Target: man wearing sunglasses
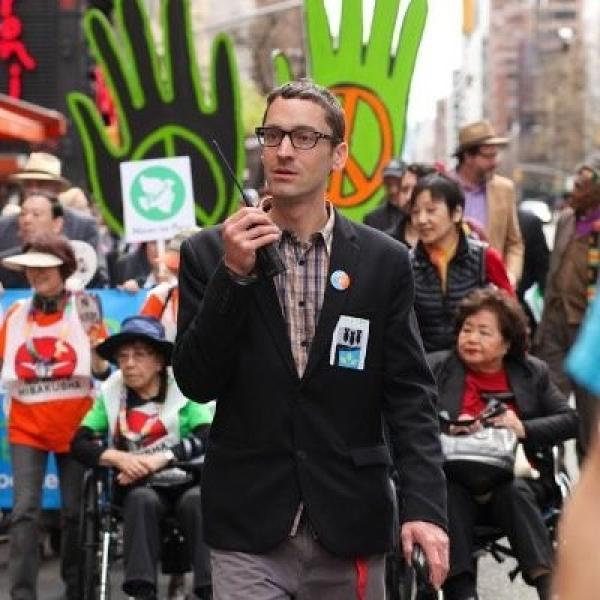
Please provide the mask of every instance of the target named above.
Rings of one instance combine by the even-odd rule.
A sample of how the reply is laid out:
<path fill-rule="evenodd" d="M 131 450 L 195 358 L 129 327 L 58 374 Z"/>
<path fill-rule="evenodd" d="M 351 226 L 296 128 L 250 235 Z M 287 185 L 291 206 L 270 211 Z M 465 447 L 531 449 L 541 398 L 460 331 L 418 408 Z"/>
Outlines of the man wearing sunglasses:
<path fill-rule="evenodd" d="M 544 296 L 544 309 L 541 321 L 536 333 L 535 345 L 536 353 L 549 363 L 550 371 L 555 383 L 566 396 L 574 392 L 577 410 L 580 416 L 581 430 L 577 446 L 579 458 L 583 459 L 589 447 L 598 416 L 599 398 L 580 386 L 575 385 L 564 370 L 564 361 L 577 336 L 588 306 L 595 297 L 599 271 L 600 237 L 600 155 L 596 154 L 590 157 L 579 167 L 569 207 L 562 211 L 557 221 L 553 249 L 551 255 Z"/>
<path fill-rule="evenodd" d="M 491 246 L 503 256 L 506 268 L 511 282 L 515 288 L 522 273 L 524 248 L 518 221 L 514 186 L 511 180 L 495 174 L 498 163 L 499 150 L 508 143 L 508 139 L 496 135 L 490 123 L 485 120 L 468 124 L 459 130 L 459 144 L 455 152 L 458 162 L 454 175 L 465 196 L 465 218 L 474 222 L 475 227 L 482 226 Z"/>
<path fill-rule="evenodd" d="M 203 509 L 206 538 L 211 549 L 215 600 L 317 599 L 384 598 L 384 554 L 392 547 L 394 498 L 387 474 L 393 463 L 401 474 L 401 536 L 406 556 L 418 542 L 429 559 L 432 583 L 439 588 L 448 568 L 444 479 L 435 410 L 435 385 L 425 359 L 413 311 L 414 290 L 407 249 L 387 235 L 342 217 L 325 197 L 330 172 L 342 169 L 348 155 L 343 111 L 331 92 L 307 80 L 286 84 L 270 92 L 262 126 L 256 129 L 270 196 L 258 207 L 242 207 L 219 228 L 205 229 L 184 242 L 181 249 L 179 321 L 173 368 L 182 391 L 199 401 L 217 398 L 217 409 L 203 476 Z M 270 279 L 257 264 L 256 252 L 272 244 L 285 264 L 285 271 Z M 389 447 L 382 432 L 384 421 L 389 432 Z"/>

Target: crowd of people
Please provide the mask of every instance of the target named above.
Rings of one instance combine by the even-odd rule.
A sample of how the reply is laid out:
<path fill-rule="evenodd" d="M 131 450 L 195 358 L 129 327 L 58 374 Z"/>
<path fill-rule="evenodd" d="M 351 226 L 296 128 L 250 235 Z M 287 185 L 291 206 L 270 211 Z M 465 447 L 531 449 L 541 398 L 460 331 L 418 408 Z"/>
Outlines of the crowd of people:
<path fill-rule="evenodd" d="M 507 536 L 525 579 L 543 600 L 550 599 L 554 552 L 542 509 L 556 498 L 552 447 L 576 437 L 580 460 L 587 455 L 597 424 L 597 396 L 572 382 L 563 365 L 595 293 L 599 262 L 600 160 L 592 156 L 579 167 L 572 197 L 559 216 L 554 247 L 549 253 L 538 217 L 519 209 L 513 183 L 495 173 L 504 139 L 485 121 L 461 128 L 454 170 L 394 159 L 383 169 L 384 201 L 361 225 L 346 219 L 325 197 L 329 172 L 343 168 L 348 155 L 343 110 L 331 92 L 304 79 L 275 88 L 269 96 L 262 126 L 256 129 L 268 191 L 256 206 L 237 209 L 220 227 L 180 231 L 161 252 L 153 240 L 128 249 L 109 232 L 89 198 L 62 177 L 57 157 L 36 151 L 11 181 L 15 188 L 0 217 L 0 282 L 4 288 L 31 288 L 32 295 L 6 309 L 0 331 L 0 349 L 14 492 L 9 525 L 9 586 L 12 600 L 36 599 L 42 482 L 49 453 L 56 454 L 61 495 L 61 573 L 69 600 L 81 598 L 77 541 L 84 467 L 113 469 L 116 498 L 122 509 L 124 548 L 124 593 L 145 600 L 156 598 L 161 518 L 171 512 L 180 519 L 190 551 L 194 593 L 201 600 L 312 598 L 380 600 L 384 595 L 386 557 L 397 538 L 408 562 L 417 543 L 427 558 L 432 588 L 443 589 L 446 600 L 477 599 L 475 527 L 483 523 L 496 526 Z M 488 428 L 506 430 L 524 450 L 530 469 L 472 486 L 465 470 L 449 470 L 439 419 L 448 421 L 444 436 L 472 439 Z M 89 288 L 118 287 L 125 293 L 149 291 L 139 314 L 129 316 L 112 336 L 101 320 L 83 319 L 70 281 L 78 266 L 70 240 L 86 241 L 97 254 L 96 270 L 86 283 Z M 286 269 L 269 279 L 256 256 L 268 246 L 278 253 Z M 535 282 L 546 295 L 541 323 L 537 323 L 524 294 Z M 499 411 L 489 416 L 490 396 L 503 398 Z M 180 466 L 205 456 L 202 472 Z M 569 392 L 575 392 L 576 411 L 568 406 Z"/>

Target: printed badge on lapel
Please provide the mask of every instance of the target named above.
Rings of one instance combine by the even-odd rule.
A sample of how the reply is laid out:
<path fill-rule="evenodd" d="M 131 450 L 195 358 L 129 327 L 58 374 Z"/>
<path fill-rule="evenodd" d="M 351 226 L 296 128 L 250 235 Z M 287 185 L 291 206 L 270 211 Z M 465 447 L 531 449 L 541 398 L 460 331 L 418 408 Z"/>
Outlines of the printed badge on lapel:
<path fill-rule="evenodd" d="M 345 315 L 341 315 L 334 330 L 330 352 L 330 365 L 345 368 L 360 370 L 364 369 L 369 333 L 369 320 Z"/>

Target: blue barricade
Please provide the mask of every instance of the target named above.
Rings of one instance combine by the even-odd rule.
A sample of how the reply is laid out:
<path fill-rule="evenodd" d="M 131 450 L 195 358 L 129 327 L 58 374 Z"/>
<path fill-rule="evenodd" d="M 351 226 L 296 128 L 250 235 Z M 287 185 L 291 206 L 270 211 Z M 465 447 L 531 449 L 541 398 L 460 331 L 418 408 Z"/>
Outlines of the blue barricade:
<path fill-rule="evenodd" d="M 133 294 L 114 289 L 86 290 L 97 295 L 101 298 L 104 322 L 111 334 L 118 332 L 120 323 L 125 317 L 138 313 L 147 294 L 146 290 Z M 6 434 L 6 418 L 3 410 L 0 410 L 0 508 L 10 508 L 12 504 L 12 474 L 10 463 L 9 449 Z M 60 504 L 60 498 L 56 466 L 53 455 L 49 461 L 43 489 L 43 508 L 48 509 L 57 509 Z M 0 298 L 0 305 L 5 313 L 9 306 L 17 300 L 31 295 L 30 290 L 6 290 Z M 0 407 L 4 407 L 4 392 L 3 389 L 0 393 Z"/>

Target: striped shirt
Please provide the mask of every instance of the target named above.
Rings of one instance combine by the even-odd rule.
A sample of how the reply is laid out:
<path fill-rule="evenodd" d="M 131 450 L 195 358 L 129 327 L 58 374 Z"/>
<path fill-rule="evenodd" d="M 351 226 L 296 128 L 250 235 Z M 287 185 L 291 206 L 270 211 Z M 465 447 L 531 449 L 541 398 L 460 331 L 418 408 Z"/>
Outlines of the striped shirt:
<path fill-rule="evenodd" d="M 327 202 L 329 217 L 323 228 L 311 236 L 308 242 L 300 241 L 292 232 L 283 231 L 278 247 L 282 259 L 286 267 L 286 271 L 276 276 L 274 281 L 284 319 L 287 325 L 292 353 L 299 377 L 303 375 L 322 306 L 327 280 L 332 242 L 335 212 Z"/>

